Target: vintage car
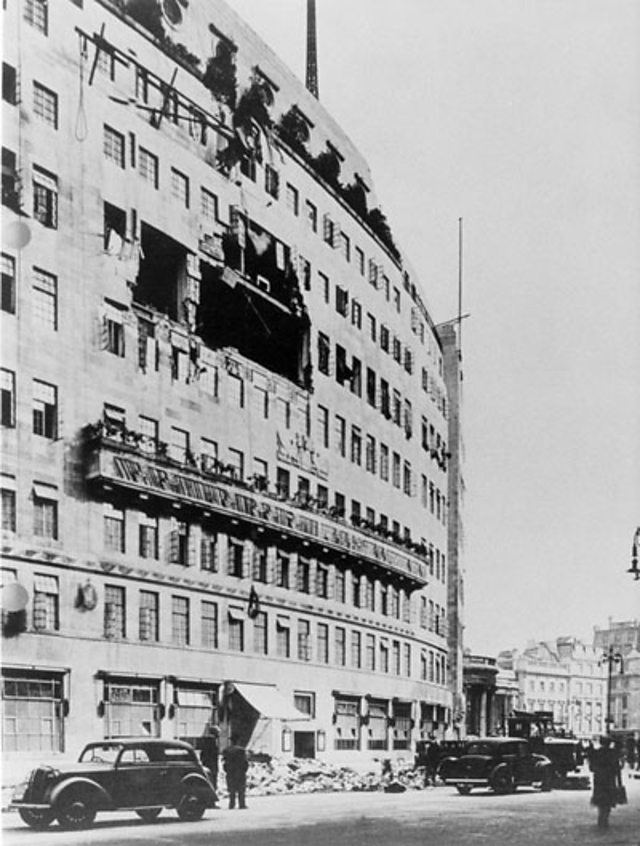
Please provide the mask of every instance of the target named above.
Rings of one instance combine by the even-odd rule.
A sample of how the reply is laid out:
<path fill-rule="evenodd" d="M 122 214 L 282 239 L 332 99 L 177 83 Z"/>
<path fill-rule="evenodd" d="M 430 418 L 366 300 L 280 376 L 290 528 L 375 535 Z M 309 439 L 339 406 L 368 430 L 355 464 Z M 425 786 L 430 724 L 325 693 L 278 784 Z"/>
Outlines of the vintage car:
<path fill-rule="evenodd" d="M 439 777 L 447 784 L 454 785 L 460 794 L 467 794 L 475 787 L 488 787 L 497 793 L 504 794 L 513 792 L 519 785 L 535 785 L 548 792 L 552 787 L 553 772 L 551 762 L 545 756 L 533 753 L 527 740 L 516 738 L 481 738 L 467 743 L 462 756 L 443 759 L 439 768 Z"/>
<path fill-rule="evenodd" d="M 129 810 L 136 812 L 141 819 L 151 823 L 164 807 L 175 808 L 180 819 L 190 821 L 201 819 L 206 808 L 214 806 L 216 799 L 213 787 L 192 746 L 184 742 L 145 738 L 139 739 L 114 739 L 89 743 L 83 750 L 77 763 L 42 765 L 33 770 L 25 781 L 16 788 L 10 806 L 17 809 L 23 821 L 34 829 L 44 829 L 56 818 L 61 827 L 71 829 L 86 827 L 92 823 L 98 811 Z"/>

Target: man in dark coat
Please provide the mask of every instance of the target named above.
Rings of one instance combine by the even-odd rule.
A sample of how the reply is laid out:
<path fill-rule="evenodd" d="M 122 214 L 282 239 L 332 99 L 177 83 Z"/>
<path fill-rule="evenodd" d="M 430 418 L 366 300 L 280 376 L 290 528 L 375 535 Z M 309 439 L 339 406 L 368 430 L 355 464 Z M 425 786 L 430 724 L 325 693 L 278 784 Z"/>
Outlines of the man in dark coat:
<path fill-rule="evenodd" d="M 237 797 L 239 809 L 246 809 L 245 795 L 246 791 L 246 775 L 248 768 L 248 760 L 246 750 L 239 742 L 238 737 L 232 736 L 231 745 L 224 750 L 223 757 L 227 788 L 229 795 L 229 809 L 235 808 Z"/>
<path fill-rule="evenodd" d="M 598 748 L 594 749 L 589 758 L 590 768 L 593 773 L 593 791 L 590 803 L 598 808 L 598 828 L 608 828 L 611 809 L 617 805 L 617 790 L 621 783 L 621 776 L 619 758 L 613 742 L 608 737 L 604 736 L 600 738 L 600 744 Z"/>

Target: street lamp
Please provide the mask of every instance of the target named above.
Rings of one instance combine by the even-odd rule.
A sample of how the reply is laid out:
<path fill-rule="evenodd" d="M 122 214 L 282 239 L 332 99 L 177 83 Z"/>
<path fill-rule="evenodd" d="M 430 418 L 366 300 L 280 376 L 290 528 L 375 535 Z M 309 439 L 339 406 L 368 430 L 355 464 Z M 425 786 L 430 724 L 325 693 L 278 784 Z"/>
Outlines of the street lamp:
<path fill-rule="evenodd" d="M 614 665 L 620 665 L 620 674 L 624 674 L 624 668 L 623 657 L 621 653 L 614 651 L 614 646 L 610 645 L 608 651 L 604 653 L 598 664 L 601 665 L 605 663 L 608 665 L 606 698 L 606 722 L 605 731 L 608 736 L 611 732 L 611 726 L 613 722 L 612 713 L 612 677 Z"/>
<path fill-rule="evenodd" d="M 636 581 L 640 580 L 640 569 L 638 566 L 638 551 L 640 540 L 640 526 L 636 530 L 633 538 L 632 547 L 631 566 L 627 572 L 633 575 Z"/>

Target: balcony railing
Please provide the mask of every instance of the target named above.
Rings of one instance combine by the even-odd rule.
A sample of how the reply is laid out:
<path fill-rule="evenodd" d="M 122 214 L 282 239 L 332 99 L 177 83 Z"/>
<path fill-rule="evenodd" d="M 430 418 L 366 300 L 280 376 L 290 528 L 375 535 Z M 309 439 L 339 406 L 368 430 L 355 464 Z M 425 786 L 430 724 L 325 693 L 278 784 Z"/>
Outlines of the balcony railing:
<path fill-rule="evenodd" d="M 429 552 L 424 545 L 405 540 L 355 516 L 349 524 L 341 511 L 302 493 L 289 497 L 285 491 L 271 488 L 264 477 L 254 476 L 246 480 L 241 478 L 236 467 L 206 456 L 199 460 L 187 450 L 183 461 L 171 457 L 168 445 L 128 429 L 118 422 L 107 420 L 87 427 L 86 431 L 89 454 L 88 478 L 187 504 L 200 509 L 246 520 L 294 537 L 302 541 L 328 547 L 397 572 L 418 588 L 427 583 Z"/>

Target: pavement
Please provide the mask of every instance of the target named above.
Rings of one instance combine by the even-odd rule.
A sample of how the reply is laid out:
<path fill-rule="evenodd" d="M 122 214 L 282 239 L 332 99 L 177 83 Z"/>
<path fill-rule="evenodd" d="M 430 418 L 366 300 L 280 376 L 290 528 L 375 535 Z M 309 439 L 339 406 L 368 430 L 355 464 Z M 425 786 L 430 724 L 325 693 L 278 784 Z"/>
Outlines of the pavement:
<path fill-rule="evenodd" d="M 483 790 L 474 791 L 468 796 L 460 796 L 454 788 L 444 786 L 396 794 L 382 793 L 324 793 L 250 797 L 248 811 L 208 810 L 202 822 L 180 823 L 173 811 L 165 810 L 155 824 L 144 824 L 131 813 L 101 813 L 92 828 L 82 832 L 63 832 L 56 824 L 44 832 L 32 832 L 14 812 L 2 814 L 2 846 L 81 846 L 100 843 L 121 846 L 144 843 L 183 846 L 250 846 L 333 846 L 336 842 L 343 846 L 463 846 L 588 846 L 605 843 L 609 846 L 640 846 L 640 781 L 626 773 L 625 778 L 629 799 L 629 804 L 613 809 L 609 831 L 599 831 L 596 826 L 596 810 L 589 804 L 590 790 L 555 790 L 550 793 L 524 788 L 509 796 L 499 796 Z"/>

